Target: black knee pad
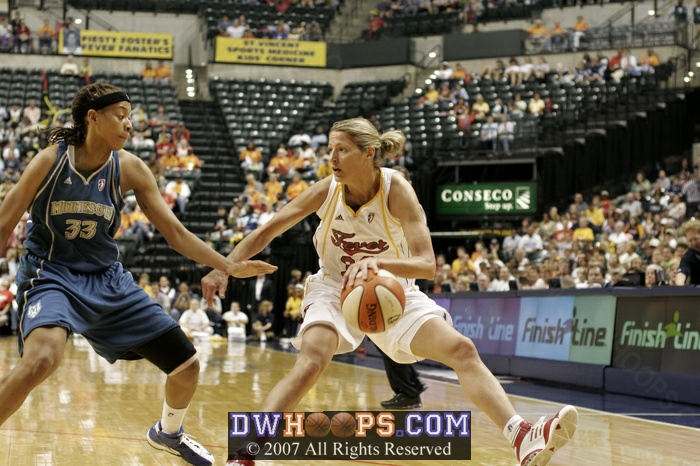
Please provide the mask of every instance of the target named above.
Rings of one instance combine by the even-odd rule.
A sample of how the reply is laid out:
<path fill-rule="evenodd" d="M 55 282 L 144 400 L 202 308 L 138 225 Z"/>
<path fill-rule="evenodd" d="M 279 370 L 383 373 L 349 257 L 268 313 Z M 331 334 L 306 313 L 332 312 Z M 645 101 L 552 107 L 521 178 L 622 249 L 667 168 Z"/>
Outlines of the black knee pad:
<path fill-rule="evenodd" d="M 140 347 L 134 349 L 132 352 L 154 364 L 165 373 L 169 374 L 191 358 L 196 354 L 196 350 L 191 341 L 189 340 L 180 327 L 171 329 L 171 330 Z"/>

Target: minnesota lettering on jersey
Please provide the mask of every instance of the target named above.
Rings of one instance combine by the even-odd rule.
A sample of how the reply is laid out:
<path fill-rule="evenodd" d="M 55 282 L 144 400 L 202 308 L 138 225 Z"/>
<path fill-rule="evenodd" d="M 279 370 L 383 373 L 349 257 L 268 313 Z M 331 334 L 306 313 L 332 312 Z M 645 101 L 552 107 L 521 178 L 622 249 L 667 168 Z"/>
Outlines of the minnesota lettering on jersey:
<path fill-rule="evenodd" d="M 355 236 L 355 233 L 345 233 L 332 228 L 332 234 L 331 241 L 333 245 L 340 248 L 345 253 L 351 256 L 358 254 L 368 254 L 375 255 L 383 253 L 389 249 L 389 244 L 383 240 L 366 242 L 368 241 L 347 241 Z"/>
<path fill-rule="evenodd" d="M 51 214 L 52 216 L 70 213 L 87 214 L 96 215 L 110 221 L 114 218 L 115 212 L 115 207 L 88 201 L 51 201 Z"/>

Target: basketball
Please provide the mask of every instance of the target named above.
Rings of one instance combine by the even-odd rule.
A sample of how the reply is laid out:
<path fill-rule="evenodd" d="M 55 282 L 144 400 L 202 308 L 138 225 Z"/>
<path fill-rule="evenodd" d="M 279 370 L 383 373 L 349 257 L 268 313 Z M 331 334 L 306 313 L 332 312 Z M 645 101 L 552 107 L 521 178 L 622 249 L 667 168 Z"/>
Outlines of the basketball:
<path fill-rule="evenodd" d="M 381 270 L 376 274 L 372 269 L 368 269 L 368 276 L 365 280 L 356 278 L 352 287 L 346 285 L 342 290 L 340 302 L 342 311 L 347 322 L 354 327 L 365 333 L 382 333 L 395 325 L 403 314 L 405 303 L 405 294 L 401 284 L 394 275 L 385 270 Z"/>
<path fill-rule="evenodd" d="M 354 435 L 356 430 L 356 422 L 353 416 L 346 412 L 341 412 L 334 415 L 332 419 L 330 424 L 330 428 L 333 433 L 336 437 L 340 437 L 345 438 L 350 437 Z"/>
<path fill-rule="evenodd" d="M 311 437 L 320 438 L 325 437 L 329 432 L 331 428 L 331 423 L 328 417 L 323 413 L 313 413 L 307 417 L 305 421 L 305 433 Z"/>

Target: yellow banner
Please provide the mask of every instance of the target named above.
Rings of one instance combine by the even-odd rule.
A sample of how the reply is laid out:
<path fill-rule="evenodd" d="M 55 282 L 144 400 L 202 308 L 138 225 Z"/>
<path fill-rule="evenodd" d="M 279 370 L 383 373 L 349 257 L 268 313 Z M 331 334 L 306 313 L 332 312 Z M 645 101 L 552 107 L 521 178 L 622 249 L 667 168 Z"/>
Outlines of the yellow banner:
<path fill-rule="evenodd" d="M 160 33 L 123 32 L 90 30 L 63 30 L 59 35 L 59 51 L 64 54 L 92 56 L 161 59 L 170 60 L 173 56 L 173 34 Z"/>
<path fill-rule="evenodd" d="M 326 43 L 305 41 L 268 39 L 237 39 L 225 37 L 216 37 L 215 61 L 226 63 L 240 63 L 285 66 L 320 67 L 326 67 Z"/>

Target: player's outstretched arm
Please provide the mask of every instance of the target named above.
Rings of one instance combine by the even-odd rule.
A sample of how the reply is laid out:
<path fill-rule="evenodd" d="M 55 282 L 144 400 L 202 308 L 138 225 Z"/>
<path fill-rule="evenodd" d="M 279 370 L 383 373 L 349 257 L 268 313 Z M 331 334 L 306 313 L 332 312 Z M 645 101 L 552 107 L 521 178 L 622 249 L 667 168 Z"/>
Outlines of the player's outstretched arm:
<path fill-rule="evenodd" d="M 310 214 L 317 211 L 326 199 L 332 177 L 327 177 L 311 186 L 286 205 L 269 221 L 245 237 L 227 257 L 232 261 L 246 261 L 260 252 L 275 238 L 288 230 Z M 202 293 L 204 299 L 209 303 L 217 291 L 222 299 L 226 296 L 227 276 L 216 269 L 202 279 Z"/>
<path fill-rule="evenodd" d="M 170 246 L 181 254 L 193 260 L 223 271 L 235 277 L 243 278 L 275 272 L 276 267 L 261 261 L 253 261 L 233 262 L 225 258 L 210 247 L 183 226 L 166 204 L 159 191 L 154 177 L 144 162 L 134 155 L 122 150 L 120 156 L 122 193 L 133 189 L 136 199 L 142 210 L 155 227 L 160 231 Z"/>

